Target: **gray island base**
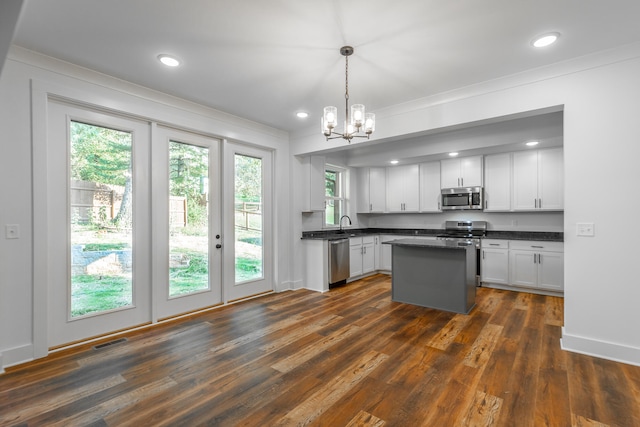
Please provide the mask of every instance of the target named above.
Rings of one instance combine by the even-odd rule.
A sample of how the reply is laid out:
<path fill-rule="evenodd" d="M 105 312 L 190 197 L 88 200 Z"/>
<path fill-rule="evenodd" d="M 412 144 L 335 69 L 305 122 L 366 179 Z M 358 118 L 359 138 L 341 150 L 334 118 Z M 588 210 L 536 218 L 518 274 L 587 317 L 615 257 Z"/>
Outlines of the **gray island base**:
<path fill-rule="evenodd" d="M 458 246 L 457 242 L 437 240 L 415 239 L 400 239 L 383 243 L 392 245 L 392 300 L 399 302 L 464 314 L 469 313 L 475 304 L 476 247 L 472 245 L 466 246 Z"/>

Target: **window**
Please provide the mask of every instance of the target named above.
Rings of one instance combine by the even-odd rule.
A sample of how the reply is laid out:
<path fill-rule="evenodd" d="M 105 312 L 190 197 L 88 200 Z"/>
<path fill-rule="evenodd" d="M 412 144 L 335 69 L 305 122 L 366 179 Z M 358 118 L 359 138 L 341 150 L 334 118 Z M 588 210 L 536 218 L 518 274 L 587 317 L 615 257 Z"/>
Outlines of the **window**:
<path fill-rule="evenodd" d="M 327 165 L 325 172 L 325 225 L 332 226 L 338 226 L 341 216 L 345 213 L 346 209 L 345 184 L 345 177 L 346 173 L 344 169 L 335 166 Z"/>

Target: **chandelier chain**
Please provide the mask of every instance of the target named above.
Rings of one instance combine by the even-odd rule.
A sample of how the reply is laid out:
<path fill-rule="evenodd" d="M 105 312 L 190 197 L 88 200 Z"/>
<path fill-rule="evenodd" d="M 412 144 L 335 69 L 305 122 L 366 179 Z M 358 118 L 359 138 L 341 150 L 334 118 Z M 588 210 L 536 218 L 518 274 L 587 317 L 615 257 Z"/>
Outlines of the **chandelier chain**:
<path fill-rule="evenodd" d="M 345 97 L 348 101 L 349 98 L 348 89 L 348 56 L 345 56 Z"/>

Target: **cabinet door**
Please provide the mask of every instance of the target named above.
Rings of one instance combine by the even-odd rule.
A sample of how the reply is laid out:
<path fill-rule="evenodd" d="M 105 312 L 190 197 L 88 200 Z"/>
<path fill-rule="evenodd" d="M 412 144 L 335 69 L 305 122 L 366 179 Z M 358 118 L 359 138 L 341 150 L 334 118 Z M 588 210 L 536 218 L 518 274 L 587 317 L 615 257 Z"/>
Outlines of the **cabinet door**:
<path fill-rule="evenodd" d="M 510 279 L 511 285 L 516 286 L 533 287 L 537 287 L 537 268 L 538 264 L 536 262 L 537 253 L 533 251 L 510 250 L 509 257 Z"/>
<path fill-rule="evenodd" d="M 302 212 L 324 211 L 325 207 L 325 156 L 308 156 L 301 160 L 302 174 L 302 181 L 304 202 Z"/>
<path fill-rule="evenodd" d="M 350 277 L 354 277 L 359 276 L 363 274 L 362 265 L 362 244 L 355 245 L 350 245 Z"/>
<path fill-rule="evenodd" d="M 460 159 L 449 159 L 447 160 L 443 160 L 440 162 L 441 166 L 441 188 L 451 188 L 460 187 Z"/>
<path fill-rule="evenodd" d="M 358 187 L 357 196 L 357 213 L 381 213 L 385 211 L 385 191 L 386 173 L 385 168 L 359 168 L 357 175 L 358 179 L 357 182 Z"/>
<path fill-rule="evenodd" d="M 419 165 L 417 164 L 404 166 L 402 168 L 402 180 L 403 202 L 403 210 L 406 212 L 418 212 L 420 208 L 420 186 Z"/>
<path fill-rule="evenodd" d="M 380 264 L 379 269 L 386 271 L 391 271 L 392 259 L 392 246 L 385 244 L 381 244 L 380 257 Z M 395 240 L 399 237 L 397 236 L 388 235 L 380 236 L 381 243 L 387 241 Z"/>
<path fill-rule="evenodd" d="M 538 275 L 538 285 L 540 288 L 557 291 L 563 291 L 564 275 L 564 254 L 557 252 L 539 252 Z"/>
<path fill-rule="evenodd" d="M 484 282 L 496 283 L 505 285 L 509 283 L 509 253 L 508 249 L 493 249 L 483 248 L 481 256 L 481 280 Z"/>
<path fill-rule="evenodd" d="M 363 244 L 362 249 L 362 274 L 370 273 L 370 272 L 374 271 L 375 267 L 375 247 L 374 243 L 366 243 L 368 244 Z"/>
<path fill-rule="evenodd" d="M 511 182 L 512 178 L 511 165 L 511 153 L 506 153 L 502 154 L 484 156 L 484 192 L 485 202 L 484 211 L 507 211 L 511 210 Z"/>
<path fill-rule="evenodd" d="M 386 169 L 384 168 L 370 168 L 369 175 L 369 190 L 370 212 L 381 213 L 386 211 Z"/>
<path fill-rule="evenodd" d="M 547 150 L 540 150 L 538 153 L 538 188 L 539 208 L 545 210 L 563 210 L 563 204 L 564 187 L 563 176 L 563 153 L 562 149 L 551 149 Z"/>
<path fill-rule="evenodd" d="M 514 210 L 533 210 L 537 208 L 537 204 L 538 192 L 537 188 L 538 184 L 538 156 L 537 151 L 526 151 L 513 153 L 513 192 L 512 205 Z"/>
<path fill-rule="evenodd" d="M 403 201 L 402 186 L 403 182 L 402 177 L 402 169 L 399 167 L 392 167 L 387 169 L 386 194 L 386 207 L 388 212 L 401 212 Z"/>
<path fill-rule="evenodd" d="M 420 212 L 439 212 L 440 210 L 441 187 L 440 182 L 440 162 L 428 162 L 419 165 L 420 183 Z"/>
<path fill-rule="evenodd" d="M 482 186 L 483 182 L 482 180 L 483 176 L 483 167 L 482 156 L 476 156 L 472 157 L 460 158 L 460 173 L 461 181 L 460 179 L 461 186 L 469 187 L 470 186 Z"/>

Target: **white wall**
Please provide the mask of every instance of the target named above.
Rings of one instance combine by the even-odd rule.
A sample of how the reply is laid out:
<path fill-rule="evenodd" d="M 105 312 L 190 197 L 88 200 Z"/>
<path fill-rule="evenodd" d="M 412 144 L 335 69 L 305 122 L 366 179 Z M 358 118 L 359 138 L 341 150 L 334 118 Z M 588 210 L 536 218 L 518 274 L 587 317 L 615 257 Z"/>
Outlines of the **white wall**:
<path fill-rule="evenodd" d="M 14 47 L 11 52 L 0 77 L 0 129 L 2 129 L 0 157 L 0 224 L 2 232 L 0 236 L 0 368 L 29 360 L 46 349 L 46 316 L 41 315 L 47 308 L 38 306 L 46 289 L 38 278 L 45 274 L 41 265 L 34 265 L 33 255 L 39 248 L 34 247 L 34 226 L 33 197 L 32 138 L 39 138 L 46 126 L 36 113 L 42 110 L 42 105 L 32 105 L 32 91 L 36 101 L 40 93 L 48 92 L 108 109 L 241 143 L 247 143 L 274 151 L 275 232 L 275 286 L 277 290 L 290 289 L 292 272 L 290 260 L 292 240 L 290 186 L 290 158 L 288 137 L 285 132 L 175 98 Z M 4 239 L 4 224 L 19 224 L 21 234 L 19 239 Z M 34 131 L 32 135 L 32 111 L 34 115 Z"/>
<path fill-rule="evenodd" d="M 639 180 L 640 136 L 640 44 L 632 44 L 618 49 L 493 81 L 377 112 L 376 140 L 383 143 L 412 134 L 560 106 L 564 109 L 565 206 L 563 225 L 565 236 L 565 323 L 562 342 L 565 349 L 640 365 L 640 325 L 637 308 L 640 297 L 636 264 L 639 251 L 635 239 L 621 232 L 621 228 L 634 221 L 640 209 L 640 198 L 634 197 L 632 188 Z M 340 148 L 340 141 L 326 142 L 312 129 L 292 135 L 292 153 L 297 154 L 311 153 Z M 576 237 L 577 222 L 595 222 L 595 237 Z M 621 207 L 612 207 L 612 201 L 624 201 Z"/>

